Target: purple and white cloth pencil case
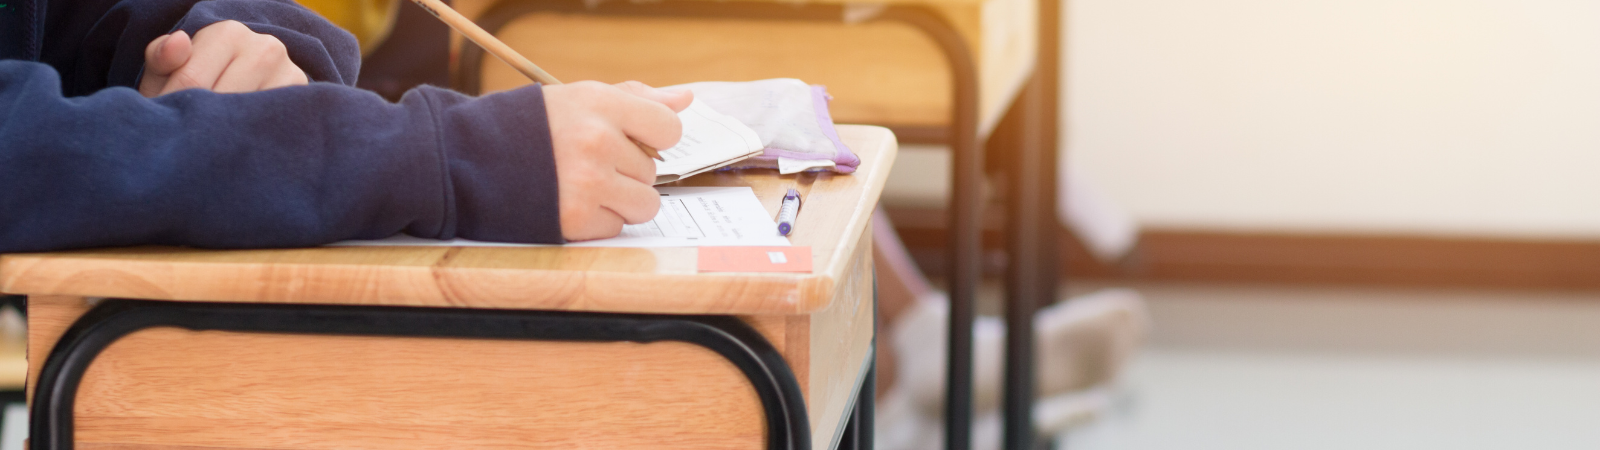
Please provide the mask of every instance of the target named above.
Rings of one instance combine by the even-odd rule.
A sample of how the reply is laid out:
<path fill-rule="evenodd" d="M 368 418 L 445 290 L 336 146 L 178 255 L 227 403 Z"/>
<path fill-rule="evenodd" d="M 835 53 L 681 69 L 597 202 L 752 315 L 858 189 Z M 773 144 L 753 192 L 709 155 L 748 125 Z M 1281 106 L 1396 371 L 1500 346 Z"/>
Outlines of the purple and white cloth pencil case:
<path fill-rule="evenodd" d="M 713 109 L 736 119 L 753 129 L 761 139 L 765 149 L 758 156 L 730 165 L 728 169 L 749 168 L 774 168 L 785 174 L 807 171 L 830 170 L 839 173 L 851 173 L 859 166 L 860 160 L 839 138 L 828 109 L 831 98 L 822 85 L 809 85 L 798 79 L 783 78 L 743 82 L 699 82 L 667 87 L 692 90 L 697 100 L 704 102 Z"/>

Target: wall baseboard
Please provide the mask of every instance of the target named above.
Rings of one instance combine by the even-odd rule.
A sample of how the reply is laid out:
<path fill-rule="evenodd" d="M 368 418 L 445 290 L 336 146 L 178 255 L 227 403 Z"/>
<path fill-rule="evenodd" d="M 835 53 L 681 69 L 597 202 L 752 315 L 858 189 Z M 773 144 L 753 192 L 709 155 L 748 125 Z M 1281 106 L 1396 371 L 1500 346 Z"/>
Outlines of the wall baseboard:
<path fill-rule="evenodd" d="M 1148 229 L 1141 233 L 1140 245 L 1125 259 L 1112 265 L 1096 261 L 1068 231 L 1062 229 L 1059 249 L 1065 259 L 1064 272 L 1070 279 L 1225 282 L 1234 283 L 1338 284 L 1470 288 L 1578 290 L 1600 290 L 1600 241 L 1545 241 L 1486 238 L 1448 238 L 1400 235 L 1393 236 L 1277 233 L 1238 233 L 1192 230 Z M 911 253 L 929 274 L 940 275 L 945 268 L 943 213 L 936 211 L 889 211 Z M 985 227 L 986 275 L 997 276 L 1004 271 L 1004 236 L 997 224 Z"/>

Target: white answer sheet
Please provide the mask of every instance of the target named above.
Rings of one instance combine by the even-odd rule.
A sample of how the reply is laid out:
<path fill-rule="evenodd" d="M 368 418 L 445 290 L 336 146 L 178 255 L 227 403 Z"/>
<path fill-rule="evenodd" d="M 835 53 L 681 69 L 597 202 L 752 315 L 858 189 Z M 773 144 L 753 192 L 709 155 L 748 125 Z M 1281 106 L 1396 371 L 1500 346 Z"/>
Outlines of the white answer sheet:
<path fill-rule="evenodd" d="M 661 196 L 662 208 L 653 220 L 642 224 L 625 225 L 620 235 L 614 238 L 568 243 L 569 247 L 689 247 L 714 246 L 790 246 L 788 239 L 778 234 L 776 223 L 749 187 L 663 187 L 657 189 Z M 473 241 L 464 239 L 438 240 L 399 235 L 387 239 L 342 241 L 329 245 L 336 246 L 496 246 L 515 247 L 540 245 Z"/>

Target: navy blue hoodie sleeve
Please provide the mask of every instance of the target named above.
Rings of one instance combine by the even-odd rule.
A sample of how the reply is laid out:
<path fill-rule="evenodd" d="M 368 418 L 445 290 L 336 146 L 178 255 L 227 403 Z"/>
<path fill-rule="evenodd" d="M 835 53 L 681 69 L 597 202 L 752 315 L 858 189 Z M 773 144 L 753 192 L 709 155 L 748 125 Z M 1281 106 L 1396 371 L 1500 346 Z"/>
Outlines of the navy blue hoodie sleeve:
<path fill-rule="evenodd" d="M 223 20 L 237 20 L 258 33 L 270 34 L 285 44 L 292 61 L 307 73 L 311 80 L 353 85 L 357 79 L 361 55 L 358 43 L 354 36 L 323 19 L 315 13 L 289 0 L 56 0 L 49 3 L 40 61 L 57 67 L 63 81 L 63 92 L 68 96 L 88 95 L 103 88 L 113 86 L 136 87 L 144 65 L 144 48 L 157 37 L 181 29 L 192 36 L 202 28 Z"/>
<path fill-rule="evenodd" d="M 369 92 L 329 82 L 243 94 L 188 90 L 148 100 L 129 88 L 110 88 L 82 98 L 63 97 L 56 72 L 44 64 L 0 60 L 0 156 L 0 253 L 143 244 L 164 244 L 219 248 L 312 246 L 349 238 L 379 238 L 402 232 L 422 237 L 545 243 L 561 242 L 554 161 L 541 87 L 529 87 L 475 99 L 440 89 L 418 88 L 393 104 Z"/>

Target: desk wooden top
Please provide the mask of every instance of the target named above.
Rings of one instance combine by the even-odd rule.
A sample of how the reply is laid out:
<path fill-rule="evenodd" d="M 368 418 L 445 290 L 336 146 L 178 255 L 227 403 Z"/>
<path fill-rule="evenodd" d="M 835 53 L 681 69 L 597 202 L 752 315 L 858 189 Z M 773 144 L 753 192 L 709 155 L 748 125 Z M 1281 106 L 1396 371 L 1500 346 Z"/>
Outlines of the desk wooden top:
<path fill-rule="evenodd" d="M 165 247 L 143 247 L 0 256 L 0 293 L 138 298 L 167 300 L 400 305 L 659 313 L 794 314 L 819 311 L 831 303 L 835 284 L 845 278 L 898 149 L 893 134 L 881 127 L 839 126 L 840 137 L 863 161 L 855 175 L 811 174 L 780 176 L 773 170 L 754 170 L 700 175 L 676 184 L 688 186 L 750 186 L 774 216 L 782 196 L 790 186 L 799 189 L 806 202 L 790 240 L 796 246 L 811 246 L 815 270 L 808 274 L 746 273 L 696 273 L 697 248 L 432 247 L 358 247 L 223 251 Z"/>

